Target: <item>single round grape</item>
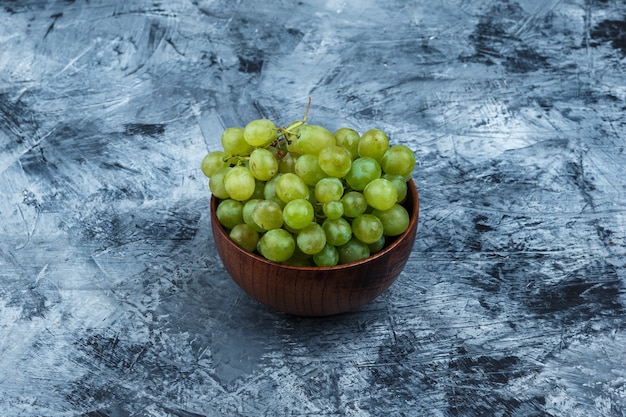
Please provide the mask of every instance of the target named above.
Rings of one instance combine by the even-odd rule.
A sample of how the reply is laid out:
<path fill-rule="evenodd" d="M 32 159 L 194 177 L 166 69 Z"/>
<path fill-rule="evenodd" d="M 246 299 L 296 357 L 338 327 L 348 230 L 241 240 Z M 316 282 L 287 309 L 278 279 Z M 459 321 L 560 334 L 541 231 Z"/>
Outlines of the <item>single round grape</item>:
<path fill-rule="evenodd" d="M 263 199 L 264 197 L 264 190 L 266 183 L 265 181 L 260 181 L 262 180 L 255 179 L 255 188 L 253 193 L 250 199 Z"/>
<path fill-rule="evenodd" d="M 300 230 L 298 229 L 296 229 L 289 226 L 284 222 L 284 218 L 283 220 L 283 224 L 282 228 L 283 228 L 289 232 L 294 235 Z"/>
<path fill-rule="evenodd" d="M 279 173 L 267 182 L 265 184 L 263 195 L 266 200 L 271 200 L 277 202 L 282 208 L 286 203 L 280 199 L 276 193 L 276 184 L 282 175 L 283 174 Z"/>
<path fill-rule="evenodd" d="M 221 225 L 228 229 L 231 229 L 238 224 L 244 223 L 243 218 L 243 210 L 244 204 L 240 201 L 235 200 L 231 199 L 226 199 L 221 201 L 217 207 L 216 211 L 216 215 Z"/>
<path fill-rule="evenodd" d="M 405 145 L 398 144 L 390 147 L 383 155 L 380 162 L 382 170 L 387 174 L 400 175 L 406 179 L 410 178 L 411 175 L 416 163 L 416 159 L 414 153 Z"/>
<path fill-rule="evenodd" d="M 300 177 L 308 185 L 313 186 L 320 180 L 328 176 L 320 167 L 317 156 L 310 154 L 302 154 L 297 159 L 294 168 L 294 173 Z"/>
<path fill-rule="evenodd" d="M 353 219 L 351 226 L 354 236 L 361 241 L 367 244 L 371 244 L 375 242 L 383 236 L 383 224 L 379 218 L 371 214 L 362 214 Z"/>
<path fill-rule="evenodd" d="M 370 206 L 378 210 L 386 210 L 392 207 L 397 201 L 397 193 L 396 188 L 391 181 L 383 178 L 379 178 L 370 182 L 363 191 L 363 195 L 369 206 Z"/>
<path fill-rule="evenodd" d="M 352 159 L 356 159 L 358 156 L 358 145 L 360 138 L 359 133 L 355 130 L 351 128 L 344 127 L 338 129 L 334 134 L 336 140 L 336 144 L 348 150 L 352 154 Z"/>
<path fill-rule="evenodd" d="M 345 177 L 347 183 L 352 189 L 360 191 L 364 189 L 366 185 L 375 179 L 381 177 L 382 173 L 382 170 L 378 161 L 370 157 L 359 157 L 353 161 L 350 170 Z"/>
<path fill-rule="evenodd" d="M 254 147 L 263 147 L 271 143 L 277 137 L 277 129 L 275 125 L 271 120 L 265 119 L 257 119 L 248 123 L 244 129 L 244 140 L 250 145 Z"/>
<path fill-rule="evenodd" d="M 312 154 L 317 156 L 321 150 L 336 143 L 335 138 L 332 133 L 322 126 L 306 124 L 299 127 L 297 131 L 297 146 L 301 154 Z"/>
<path fill-rule="evenodd" d="M 370 157 L 380 161 L 389 147 L 389 138 L 381 129 L 370 129 L 361 135 L 358 145 L 358 153 L 360 157 Z"/>
<path fill-rule="evenodd" d="M 296 243 L 292 256 L 287 260 L 282 263 L 295 266 L 314 266 L 312 260 L 312 255 L 306 254 L 300 250 Z M 294 238 L 295 242 L 295 234 L 291 233 Z"/>
<path fill-rule="evenodd" d="M 353 237 L 345 244 L 337 247 L 339 258 L 339 264 L 344 264 L 364 259 L 370 256 L 370 250 L 368 245 L 362 242 L 355 237 Z"/>
<path fill-rule="evenodd" d="M 323 204 L 322 209 L 324 216 L 329 219 L 336 219 L 341 218 L 344 214 L 344 208 L 343 204 L 339 201 L 330 201 Z"/>
<path fill-rule="evenodd" d="M 320 204 L 317 200 L 316 196 L 315 195 L 315 187 L 313 186 L 308 186 L 309 190 L 309 195 L 308 199 L 314 206 Z"/>
<path fill-rule="evenodd" d="M 226 199 L 231 197 L 225 187 L 224 180 L 225 176 L 233 169 L 230 167 L 224 167 L 213 173 L 209 181 L 209 187 L 213 195 L 217 198 L 222 199 Z"/>
<path fill-rule="evenodd" d="M 262 235 L 257 246 L 259 253 L 267 259 L 276 262 L 283 262 L 291 258 L 295 250 L 296 244 L 292 235 L 287 231 L 281 228 L 277 228 L 268 231 Z"/>
<path fill-rule="evenodd" d="M 231 155 L 248 156 L 254 149 L 254 147 L 247 143 L 244 138 L 244 129 L 240 127 L 230 127 L 223 132 L 221 138 L 222 149 L 228 154 Z"/>
<path fill-rule="evenodd" d="M 410 222 L 410 217 L 406 209 L 402 206 L 398 204 L 394 204 L 390 209 L 382 211 L 380 210 L 374 210 L 371 214 L 377 217 L 381 222 L 383 226 L 383 233 L 387 236 L 398 236 L 406 231 Z"/>
<path fill-rule="evenodd" d="M 341 181 L 338 178 L 330 177 L 319 179 L 319 181 L 315 184 L 314 192 L 317 202 L 322 203 L 326 203 L 332 201 L 339 201 L 343 195 L 344 191 L 344 187 Z"/>
<path fill-rule="evenodd" d="M 352 164 L 352 155 L 348 150 L 340 146 L 335 145 L 333 146 L 329 146 L 321 150 L 318 155 L 318 162 L 320 167 L 329 177 L 342 178 L 349 172 Z"/>
<path fill-rule="evenodd" d="M 299 249 L 304 253 L 309 255 L 313 255 L 321 251 L 326 244 L 326 235 L 321 225 L 315 222 L 311 222 L 311 223 L 297 232 L 296 239 L 296 243 Z"/>
<path fill-rule="evenodd" d="M 352 235 L 352 229 L 350 223 L 346 219 L 342 218 L 336 219 L 327 219 L 322 222 L 322 227 L 326 235 L 326 239 L 327 243 L 336 246 L 340 246 L 346 243 L 351 239 Z"/>
<path fill-rule="evenodd" d="M 361 214 L 364 213 L 367 208 L 367 202 L 365 198 L 361 192 L 355 191 L 350 191 L 343 196 L 341 200 L 343 207 L 345 217 L 352 218 L 356 217 Z"/>
<path fill-rule="evenodd" d="M 295 230 L 304 228 L 314 220 L 314 209 L 312 204 L 307 199 L 297 199 L 287 202 L 283 209 L 283 220 L 286 225 Z"/>
<path fill-rule="evenodd" d="M 397 202 L 402 203 L 406 198 L 408 191 L 408 187 L 407 182 L 404 177 L 398 175 L 386 174 L 382 174 L 382 178 L 386 179 L 392 182 L 392 184 L 396 187 L 397 195 Z"/>
<path fill-rule="evenodd" d="M 254 177 L 262 181 L 267 181 L 276 175 L 278 171 L 278 161 L 272 152 L 263 148 L 257 148 L 250 154 L 249 161 L 249 168 Z"/>
<path fill-rule="evenodd" d="M 338 264 L 339 256 L 337 251 L 335 247 L 331 245 L 326 244 L 323 249 L 319 252 L 313 255 L 313 260 L 315 265 L 325 267 L 334 266 Z"/>
<path fill-rule="evenodd" d="M 309 189 L 306 183 L 297 175 L 293 173 L 285 173 L 280 176 L 276 183 L 275 191 L 277 196 L 285 203 L 300 198 L 309 199 Z"/>
<path fill-rule="evenodd" d="M 314 266 L 312 263 L 312 259 L 311 255 L 299 256 L 294 254 L 290 258 L 285 261 L 282 262 L 283 264 L 292 266 L 307 267 Z M 297 246 L 296 244 L 296 248 L 297 250 Z"/>
<path fill-rule="evenodd" d="M 225 152 L 221 151 L 214 151 L 207 154 L 203 159 L 201 163 L 201 169 L 203 173 L 206 177 L 211 178 L 214 173 L 220 169 L 228 167 L 230 165 L 229 161 L 230 155 Z"/>
<path fill-rule="evenodd" d="M 254 228 L 254 227 L 245 223 L 241 223 L 234 226 L 229 233 L 229 237 L 237 244 L 249 252 L 253 252 L 256 248 L 260 237 L 259 233 Z"/>
<path fill-rule="evenodd" d="M 244 222 L 254 228 L 259 233 L 265 230 L 254 222 L 253 213 L 254 209 L 259 202 L 264 201 L 263 199 L 254 198 L 245 202 L 242 212 L 242 217 Z"/>
<path fill-rule="evenodd" d="M 260 200 L 254 207 L 252 211 L 252 219 L 255 224 L 263 230 L 267 231 L 283 227 L 283 219 L 281 206 L 273 200 Z"/>
<path fill-rule="evenodd" d="M 378 252 L 384 248 L 386 241 L 385 235 L 382 235 L 377 241 L 370 244 L 368 244 L 368 246 L 370 250 L 370 254 L 374 254 L 374 253 Z"/>
<path fill-rule="evenodd" d="M 256 183 L 255 184 L 255 179 L 250 170 L 242 166 L 235 166 L 224 177 L 224 186 L 230 197 L 235 200 L 244 201 L 250 198 L 254 192 Z"/>

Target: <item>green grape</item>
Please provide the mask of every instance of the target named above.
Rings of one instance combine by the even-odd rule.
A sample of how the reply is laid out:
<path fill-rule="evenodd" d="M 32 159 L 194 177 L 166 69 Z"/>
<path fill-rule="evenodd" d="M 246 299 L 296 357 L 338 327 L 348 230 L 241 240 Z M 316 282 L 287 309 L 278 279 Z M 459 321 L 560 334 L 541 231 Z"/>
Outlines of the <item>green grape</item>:
<path fill-rule="evenodd" d="M 379 218 L 371 214 L 361 214 L 353 219 L 351 226 L 354 236 L 361 241 L 367 244 L 371 244 L 375 242 L 383 236 L 383 225 Z"/>
<path fill-rule="evenodd" d="M 386 239 L 384 234 L 377 241 L 370 244 L 368 244 L 368 246 L 370 250 L 370 254 L 373 254 L 383 249 L 386 243 Z"/>
<path fill-rule="evenodd" d="M 323 249 L 319 252 L 313 255 L 313 260 L 315 265 L 325 267 L 333 266 L 337 265 L 339 258 L 338 252 L 334 246 L 326 244 Z"/>
<path fill-rule="evenodd" d="M 264 149 L 269 151 L 276 159 L 278 161 L 279 158 L 283 156 L 283 151 L 276 146 L 278 146 L 277 142 L 274 142 L 270 145 L 259 149 Z"/>
<path fill-rule="evenodd" d="M 291 258 L 295 250 L 296 245 L 293 236 L 287 231 L 281 228 L 277 228 L 268 231 L 262 235 L 257 246 L 259 253 L 267 259 L 276 262 L 283 262 Z"/>
<path fill-rule="evenodd" d="M 201 163 L 201 169 L 206 177 L 211 178 L 214 173 L 223 168 L 229 167 L 230 155 L 225 152 L 221 151 L 214 151 L 207 154 L 203 159 Z"/>
<path fill-rule="evenodd" d="M 416 159 L 414 154 L 411 149 L 404 145 L 398 144 L 390 147 L 383 155 L 380 162 L 383 170 L 386 174 L 400 175 L 406 179 L 410 178 L 416 163 Z"/>
<path fill-rule="evenodd" d="M 288 152 L 279 160 L 279 164 L 278 171 L 280 173 L 286 173 L 291 172 L 291 173 L 295 172 L 295 164 L 297 159 L 292 152 Z"/>
<path fill-rule="evenodd" d="M 254 149 L 254 147 L 247 143 L 244 138 L 244 129 L 240 127 L 231 127 L 224 131 L 221 137 L 221 141 L 222 147 L 227 154 L 231 155 L 248 156 Z"/>
<path fill-rule="evenodd" d="M 361 192 L 355 191 L 350 191 L 343 196 L 341 200 L 343 207 L 345 217 L 352 218 L 356 217 L 361 214 L 364 213 L 367 208 L 367 202 L 365 198 Z"/>
<path fill-rule="evenodd" d="M 284 217 L 283 219 L 283 224 L 282 228 L 283 228 L 289 232 L 294 235 L 300 230 L 291 227 L 284 222 Z"/>
<path fill-rule="evenodd" d="M 308 202 L 309 201 L 315 208 L 315 206 L 320 204 L 317 200 L 317 199 L 315 195 L 315 187 L 313 186 L 308 186 L 309 190 Z"/>
<path fill-rule="evenodd" d="M 335 246 L 340 246 L 346 243 L 351 239 L 352 235 L 352 229 L 350 223 L 346 219 L 342 218 L 336 219 L 327 219 L 323 221 L 322 226 L 326 236 L 326 240 L 328 244 Z"/>
<path fill-rule="evenodd" d="M 235 200 L 231 199 L 226 199 L 221 201 L 217 207 L 216 211 L 216 215 L 221 225 L 228 229 L 232 229 L 235 225 L 243 223 L 243 210 L 244 204 L 240 201 Z"/>
<path fill-rule="evenodd" d="M 286 203 L 292 200 L 301 198 L 308 199 L 310 191 L 306 183 L 297 175 L 293 173 L 285 173 L 280 176 L 276 183 L 275 191 L 277 196 L 284 202 Z"/>
<path fill-rule="evenodd" d="M 256 179 L 263 181 L 269 181 L 278 171 L 278 161 L 272 152 L 263 148 L 257 148 L 250 154 L 249 163 L 250 170 Z"/>
<path fill-rule="evenodd" d="M 242 217 L 244 222 L 254 228 L 259 233 L 264 231 L 264 229 L 255 223 L 253 217 L 253 213 L 254 209 L 259 202 L 263 201 L 264 199 L 254 198 L 245 202 L 242 212 Z"/>
<path fill-rule="evenodd" d="M 344 264 L 364 259 L 370 256 L 370 251 L 369 247 L 366 243 L 362 242 L 355 237 L 353 237 L 345 244 L 337 247 L 339 258 L 339 264 Z"/>
<path fill-rule="evenodd" d="M 360 157 L 370 157 L 380 161 L 389 147 L 389 138 L 381 129 L 370 129 L 361 135 L 358 145 L 358 153 Z"/>
<path fill-rule="evenodd" d="M 342 217 L 344 213 L 344 208 L 343 204 L 339 201 L 330 201 L 323 204 L 322 208 L 324 216 L 329 219 L 337 219 Z"/>
<path fill-rule="evenodd" d="M 255 188 L 255 179 L 250 170 L 242 166 L 235 166 L 224 177 L 224 186 L 230 197 L 235 200 L 244 201 L 248 199 L 253 195 Z"/>
<path fill-rule="evenodd" d="M 387 236 L 398 236 L 406 231 L 410 222 L 410 217 L 406 209 L 402 206 L 398 204 L 394 204 L 390 209 L 384 210 L 376 210 L 372 211 L 372 215 L 376 216 L 381 222 L 383 226 L 383 233 Z"/>
<path fill-rule="evenodd" d="M 296 133 L 297 137 L 297 147 L 301 154 L 312 154 L 317 156 L 321 150 L 336 143 L 335 138 L 332 133 L 322 126 L 316 125 L 304 124 L 298 128 Z"/>
<path fill-rule="evenodd" d="M 266 183 L 267 182 L 263 181 L 256 179 L 255 182 L 255 186 L 254 191 L 250 199 L 263 199 L 264 197 L 264 190 Z"/>
<path fill-rule="evenodd" d="M 327 177 L 319 180 L 315 185 L 314 190 L 314 194 L 317 202 L 322 203 L 326 203 L 332 201 L 339 201 L 343 195 L 344 191 L 344 187 L 341 181 L 337 178 L 330 177 L 330 178 Z"/>
<path fill-rule="evenodd" d="M 283 224 L 282 208 L 279 204 L 272 200 L 260 200 L 254 207 L 252 211 L 252 220 L 257 226 L 266 231 L 281 228 Z"/>
<path fill-rule="evenodd" d="M 276 185 L 279 179 L 283 174 L 279 173 L 267 182 L 265 184 L 263 195 L 264 195 L 264 199 L 276 201 L 282 208 L 286 204 L 277 196 L 276 191 Z"/>
<path fill-rule="evenodd" d="M 408 188 L 407 181 L 402 176 L 398 175 L 386 174 L 382 174 L 382 178 L 386 179 L 392 182 L 392 184 L 396 187 L 397 195 L 397 202 L 402 203 L 406 198 L 408 192 Z"/>
<path fill-rule="evenodd" d="M 363 191 L 363 195 L 369 206 L 370 206 L 378 210 L 386 210 L 392 207 L 397 201 L 397 193 L 396 188 L 392 182 L 383 178 L 379 178 L 370 182 Z"/>
<path fill-rule="evenodd" d="M 283 264 L 293 266 L 306 267 L 315 266 L 312 264 L 312 260 L 310 255 L 300 256 L 294 254 L 290 258 L 285 261 L 282 262 Z"/>
<path fill-rule="evenodd" d="M 286 134 L 287 142 L 287 149 L 289 153 L 291 153 L 297 160 L 297 157 L 303 154 L 303 153 L 299 146 L 298 141 L 297 135 Z"/>
<path fill-rule="evenodd" d="M 271 120 L 265 119 L 256 119 L 247 124 L 244 130 L 244 140 L 250 145 L 254 147 L 263 147 L 271 143 L 277 137 L 277 129 L 275 125 Z"/>
<path fill-rule="evenodd" d="M 258 231 L 254 229 L 254 227 L 250 225 L 245 223 L 241 223 L 234 226 L 229 233 L 229 237 L 237 244 L 249 252 L 253 252 L 256 248 L 260 237 Z"/>
<path fill-rule="evenodd" d="M 213 195 L 214 196 L 219 199 L 226 199 L 230 197 L 228 192 L 225 187 L 224 180 L 225 176 L 233 169 L 230 167 L 224 167 L 213 173 L 209 181 L 209 187 Z"/>
<path fill-rule="evenodd" d="M 343 127 L 335 131 L 334 135 L 336 140 L 336 144 L 348 150 L 352 154 L 352 159 L 356 159 L 358 156 L 358 145 L 360 138 L 359 133 L 355 130 L 347 127 Z"/>
<path fill-rule="evenodd" d="M 296 199 L 288 202 L 283 209 L 283 218 L 285 225 L 295 230 L 301 229 L 310 224 L 314 219 L 314 209 L 312 204 L 307 199 Z"/>
<path fill-rule="evenodd" d="M 342 178 L 349 172 L 352 164 L 352 155 L 348 150 L 340 146 L 335 145 L 333 146 L 329 146 L 321 150 L 318 155 L 318 162 L 320 167 L 325 173 L 331 177 Z"/>
<path fill-rule="evenodd" d="M 350 171 L 345 176 L 346 181 L 352 189 L 360 191 L 364 189 L 366 185 L 375 179 L 380 177 L 382 174 L 382 170 L 378 161 L 370 157 L 361 157 L 354 160 L 352 163 Z"/>
<path fill-rule="evenodd" d="M 313 255 L 321 251 L 326 244 L 326 235 L 321 225 L 315 222 L 310 223 L 299 231 L 296 236 L 296 243 L 299 249 L 304 253 L 309 255 Z"/>
<path fill-rule="evenodd" d="M 294 266 L 314 266 L 312 263 L 312 256 L 307 254 L 303 253 L 296 244 L 292 256 L 287 260 L 282 263 Z M 292 233 L 292 237 L 296 235 Z M 295 241 L 295 236 L 294 239 Z"/>
<path fill-rule="evenodd" d="M 294 173 L 300 177 L 307 185 L 314 186 L 320 179 L 327 177 L 327 175 L 320 167 L 317 156 L 310 154 L 302 154 L 297 159 L 294 168 Z"/>

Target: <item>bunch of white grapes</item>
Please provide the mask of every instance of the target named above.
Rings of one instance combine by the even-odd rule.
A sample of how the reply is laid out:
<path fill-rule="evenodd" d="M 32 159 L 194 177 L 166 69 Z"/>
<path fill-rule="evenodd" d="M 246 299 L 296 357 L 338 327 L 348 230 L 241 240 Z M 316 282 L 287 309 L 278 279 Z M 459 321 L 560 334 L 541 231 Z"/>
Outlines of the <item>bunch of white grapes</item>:
<path fill-rule="evenodd" d="M 407 182 L 411 177 L 416 161 L 412 149 L 400 144 L 390 145 L 388 135 L 379 129 L 371 129 L 361 135 L 352 128 L 343 127 L 332 133 L 321 125 L 306 124 L 306 115 L 304 120 L 296 122 L 285 128 L 277 128 L 274 122 L 268 119 L 256 119 L 243 127 L 232 127 L 225 130 L 221 137 L 222 150 L 208 153 L 201 162 L 202 171 L 209 179 L 209 188 L 218 202 L 216 216 L 234 242 L 248 251 L 257 253 L 271 261 L 294 265 L 333 266 L 366 258 L 384 247 L 387 239 L 402 234 L 409 226 L 409 214 L 402 204 L 407 195 Z"/>

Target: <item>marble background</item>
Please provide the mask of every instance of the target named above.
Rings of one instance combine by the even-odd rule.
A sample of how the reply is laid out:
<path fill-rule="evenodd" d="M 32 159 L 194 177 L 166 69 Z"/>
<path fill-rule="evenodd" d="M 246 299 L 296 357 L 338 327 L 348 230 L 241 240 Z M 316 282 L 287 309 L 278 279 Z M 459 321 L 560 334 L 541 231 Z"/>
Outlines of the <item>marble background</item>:
<path fill-rule="evenodd" d="M 432 0 L 226 1 L 2 0 L 0 8 L 0 416 L 179 416 L 626 416 L 626 256 L 626 4 L 619 0 Z M 212 242 L 208 208 L 210 193 L 198 165 L 208 151 L 218 149 L 221 130 L 266 116 L 283 125 L 302 117 L 309 95 L 313 102 L 308 122 L 330 127 L 383 128 L 394 142 L 410 145 L 419 160 L 413 177 L 421 195 L 421 215 L 415 248 L 404 272 L 388 291 L 360 311 L 324 319 L 303 319 L 271 311 L 250 299 L 227 277 Z"/>

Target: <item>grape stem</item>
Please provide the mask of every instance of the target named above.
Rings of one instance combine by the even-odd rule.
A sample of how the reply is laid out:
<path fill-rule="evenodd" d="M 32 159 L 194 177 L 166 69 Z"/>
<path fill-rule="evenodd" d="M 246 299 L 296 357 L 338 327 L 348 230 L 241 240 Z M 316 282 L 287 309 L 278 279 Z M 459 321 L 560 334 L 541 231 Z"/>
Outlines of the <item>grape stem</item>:
<path fill-rule="evenodd" d="M 286 136 L 287 134 L 292 135 L 298 136 L 299 135 L 293 131 L 301 126 L 305 124 L 307 119 L 311 104 L 311 98 L 309 95 L 307 107 L 305 111 L 304 117 L 300 120 L 294 122 L 287 127 L 282 127 L 278 128 L 278 132 L 273 142 L 273 144 L 280 146 L 282 141 L 280 140 L 281 136 L 287 142 L 285 143 L 290 143 L 290 140 Z"/>
<path fill-rule="evenodd" d="M 307 106 L 303 119 L 295 122 L 286 128 L 280 130 L 284 133 L 286 132 L 290 134 L 292 130 L 305 124 L 307 119 L 311 104 L 311 97 L 309 97 Z"/>

